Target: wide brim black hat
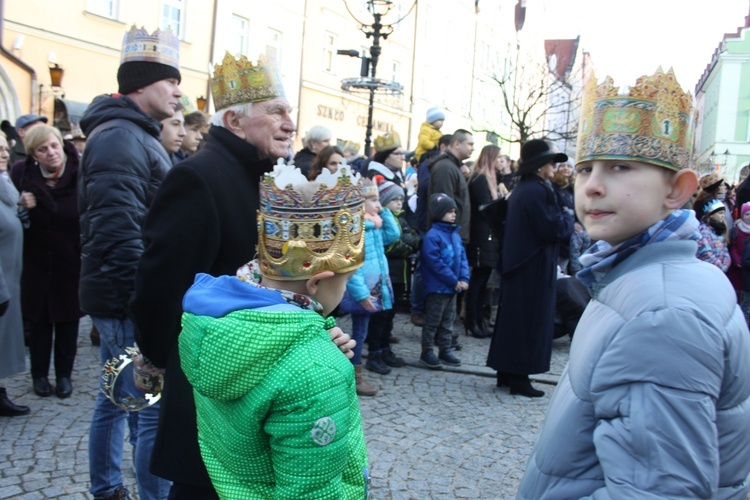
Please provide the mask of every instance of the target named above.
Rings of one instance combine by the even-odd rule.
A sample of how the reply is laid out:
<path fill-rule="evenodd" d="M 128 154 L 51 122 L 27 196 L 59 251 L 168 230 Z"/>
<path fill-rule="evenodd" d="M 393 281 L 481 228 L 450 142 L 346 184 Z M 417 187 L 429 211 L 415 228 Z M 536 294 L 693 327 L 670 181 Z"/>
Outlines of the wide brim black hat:
<path fill-rule="evenodd" d="M 551 162 L 558 163 L 568 161 L 568 156 L 563 153 L 553 152 L 546 141 L 538 139 L 532 139 L 522 146 L 521 156 L 518 173 L 522 175 L 531 174 L 545 165 Z"/>

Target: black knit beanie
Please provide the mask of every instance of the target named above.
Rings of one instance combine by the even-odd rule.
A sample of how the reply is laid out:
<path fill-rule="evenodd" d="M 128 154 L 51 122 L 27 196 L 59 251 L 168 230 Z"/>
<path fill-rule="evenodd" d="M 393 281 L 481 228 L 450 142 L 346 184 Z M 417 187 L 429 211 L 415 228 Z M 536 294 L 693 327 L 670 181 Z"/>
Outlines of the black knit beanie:
<path fill-rule="evenodd" d="M 181 76 L 180 71 L 176 68 L 168 65 L 152 62 L 133 61 L 120 64 L 118 71 L 117 78 L 119 86 L 118 92 L 125 95 L 129 94 L 158 81 L 172 78 L 176 78 L 181 83 Z"/>
<path fill-rule="evenodd" d="M 446 213 L 453 209 L 457 209 L 457 205 L 451 197 L 444 193 L 434 193 L 429 200 L 429 212 L 432 222 L 441 222 Z"/>
<path fill-rule="evenodd" d="M 375 153 L 373 160 L 378 163 L 385 164 L 385 161 L 391 153 L 393 153 L 398 148 L 394 148 L 390 149 Z"/>

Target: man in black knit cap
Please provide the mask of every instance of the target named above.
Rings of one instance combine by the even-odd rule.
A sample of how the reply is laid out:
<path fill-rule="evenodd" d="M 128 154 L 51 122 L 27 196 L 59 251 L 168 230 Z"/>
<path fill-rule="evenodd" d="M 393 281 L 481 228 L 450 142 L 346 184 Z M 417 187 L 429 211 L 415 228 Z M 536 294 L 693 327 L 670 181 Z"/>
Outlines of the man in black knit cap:
<path fill-rule="evenodd" d="M 95 97 L 80 123 L 88 139 L 86 152 L 79 169 L 78 190 L 81 223 L 82 265 L 80 287 L 81 310 L 90 315 L 101 336 L 102 364 L 125 353 L 124 348 L 134 346 L 134 327 L 128 311 L 128 304 L 134 289 L 134 276 L 144 246 L 141 227 L 158 187 L 171 167 L 169 156 L 160 143 L 160 121 L 173 115 L 180 97 L 179 40 L 169 31 L 157 31 L 151 34 L 134 26 L 124 37 L 121 64 L 118 70 L 119 93 Z M 89 452 L 91 492 L 95 499 L 129 499 L 129 492 L 123 485 L 121 469 L 126 420 L 130 426 L 130 443 L 135 446 L 134 461 L 140 498 L 167 499 L 170 483 L 150 473 L 149 466 L 158 419 L 158 403 L 140 411 L 133 418 L 99 392 L 90 429 Z M 133 384 L 132 377 L 123 376 L 122 387 L 112 392 L 116 400 Z"/>

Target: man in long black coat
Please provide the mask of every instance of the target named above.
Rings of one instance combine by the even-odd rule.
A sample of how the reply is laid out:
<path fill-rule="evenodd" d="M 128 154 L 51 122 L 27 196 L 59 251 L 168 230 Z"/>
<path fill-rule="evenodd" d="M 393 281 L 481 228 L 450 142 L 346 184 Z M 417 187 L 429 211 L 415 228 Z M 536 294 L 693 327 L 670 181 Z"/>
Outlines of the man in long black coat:
<path fill-rule="evenodd" d="M 502 253 L 502 290 L 501 309 L 486 364 L 498 371 L 498 386 L 509 385 L 512 393 L 536 398 L 545 394 L 531 386 L 528 375 L 549 371 L 553 336 L 558 253 L 558 242 L 567 239 L 572 235 L 574 220 L 571 211 L 562 209 L 558 204 L 549 181 L 554 171 L 555 163 L 568 160 L 566 155 L 552 152 L 546 142 L 532 139 L 522 147 L 520 172 L 522 177 L 509 199 Z"/>
<path fill-rule="evenodd" d="M 174 167 L 160 186 L 146 221 L 144 232 L 146 247 L 136 275 L 136 288 L 131 308 L 138 330 L 136 337 L 141 351 L 155 366 L 166 369 L 158 433 L 152 456 L 151 471 L 157 475 L 174 481 L 170 498 L 218 499 L 201 458 L 197 435 L 196 411 L 191 387 L 181 369 L 178 348 L 183 295 L 192 284 L 197 273 L 207 273 L 214 276 L 235 274 L 235 270 L 253 258 L 257 242 L 257 211 L 259 207 L 259 181 L 264 173 L 271 170 L 277 158 L 288 156 L 295 125 L 290 115 L 291 108 L 280 87 L 271 86 L 251 93 L 214 97 L 218 112 L 214 115 L 205 148 Z M 252 94 L 252 106 L 247 110 L 248 94 Z"/>

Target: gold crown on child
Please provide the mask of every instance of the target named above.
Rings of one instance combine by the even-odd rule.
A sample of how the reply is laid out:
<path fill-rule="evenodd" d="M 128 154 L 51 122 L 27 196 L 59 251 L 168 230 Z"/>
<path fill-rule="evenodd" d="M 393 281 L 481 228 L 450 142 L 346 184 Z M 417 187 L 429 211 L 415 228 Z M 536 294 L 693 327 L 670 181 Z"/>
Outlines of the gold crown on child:
<path fill-rule="evenodd" d="M 286 96 L 278 69 L 273 63 L 268 63 L 262 58 L 258 59 L 258 64 L 254 64 L 243 55 L 238 59 L 226 52 L 221 64 L 215 65 L 213 78 L 211 80 L 211 89 L 215 107 L 217 111 L 236 105 L 257 102 Z"/>
<path fill-rule="evenodd" d="M 258 212 L 258 253 L 261 274 L 269 278 L 286 281 L 307 279 L 323 271 L 342 273 L 357 269 L 364 261 L 364 200 L 359 176 L 343 163 L 335 174 L 326 169 L 311 183 L 298 168 L 279 159 L 273 172 L 265 175 L 260 183 L 260 208 Z"/>
<path fill-rule="evenodd" d="M 159 63 L 180 69 L 179 58 L 180 41 L 169 28 L 165 30 L 157 29 L 151 35 L 144 27 L 138 28 L 134 24 L 129 31 L 125 33 L 123 40 L 121 58 L 121 63 L 132 62 L 146 62 Z"/>
<path fill-rule="evenodd" d="M 641 76 L 633 87 L 615 87 L 611 77 L 606 77 L 603 83 L 597 86 L 596 79 L 592 72 L 584 90 L 579 128 L 576 162 L 599 160 L 624 160 L 641 161 L 674 170 L 679 170 L 690 166 L 694 118 L 692 93 L 683 91 L 676 79 L 672 68 L 666 73 L 659 67 L 652 76 Z"/>

